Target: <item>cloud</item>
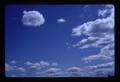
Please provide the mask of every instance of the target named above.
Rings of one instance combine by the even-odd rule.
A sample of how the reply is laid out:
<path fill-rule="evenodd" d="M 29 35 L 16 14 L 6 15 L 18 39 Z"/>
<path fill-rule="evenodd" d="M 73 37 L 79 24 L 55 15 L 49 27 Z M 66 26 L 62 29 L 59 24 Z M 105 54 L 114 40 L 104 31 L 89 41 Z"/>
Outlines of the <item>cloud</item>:
<path fill-rule="evenodd" d="M 94 66 L 89 66 L 85 68 L 95 70 L 97 69 L 106 68 L 114 68 L 114 62 L 113 61 L 111 62 L 105 63 L 96 65 Z"/>
<path fill-rule="evenodd" d="M 114 59 L 114 6 L 112 5 L 106 5 L 104 9 L 102 10 L 98 10 L 98 15 L 104 15 L 103 17 L 105 18 L 99 18 L 93 21 L 89 21 L 77 26 L 78 27 L 73 28 L 72 31 L 72 36 L 75 36 L 80 37 L 83 33 L 83 35 L 87 35 L 88 37 L 81 40 L 75 44 L 73 44 L 73 47 L 77 47 L 81 49 L 92 47 L 96 47 L 100 48 L 100 52 L 98 54 L 87 56 L 89 57 L 82 58 L 83 61 L 88 62 L 94 60 L 100 60 L 98 59 L 106 60 L 110 60 Z M 105 16 L 107 17 L 104 17 Z"/>
<path fill-rule="evenodd" d="M 114 25 L 114 7 L 110 8 L 112 9 L 106 9 L 111 11 L 109 13 L 110 15 L 105 18 L 100 18 L 102 19 L 99 18 L 93 21 L 89 21 L 84 23 L 83 24 L 78 26 L 75 28 L 73 28 L 72 33 L 73 36 L 81 36 L 79 35 L 83 34 L 93 37 L 100 37 L 101 36 L 102 37 L 107 34 L 111 34 L 112 33 L 113 34 L 114 29 L 113 31 Z"/>
<path fill-rule="evenodd" d="M 27 70 L 22 67 L 18 67 L 17 70 L 21 72 L 27 72 L 25 71 Z"/>
<path fill-rule="evenodd" d="M 106 46 L 102 48 L 101 48 L 99 53 L 95 55 L 91 55 L 83 58 L 81 60 L 85 62 L 86 63 L 88 63 L 92 61 L 99 60 L 106 60 L 104 61 L 108 60 L 112 60 L 113 62 L 114 58 L 114 45 L 112 44 L 110 44 Z"/>
<path fill-rule="evenodd" d="M 53 65 L 51 66 L 57 66 L 59 65 L 55 62 L 51 64 Z"/>
<path fill-rule="evenodd" d="M 50 65 L 49 63 L 44 61 L 40 61 L 40 64 L 42 68 L 47 67 Z"/>
<path fill-rule="evenodd" d="M 8 63 L 5 63 L 5 71 L 9 71 L 14 70 L 14 66 L 9 65 Z"/>
<path fill-rule="evenodd" d="M 14 60 L 13 60 L 9 63 L 14 64 L 17 62 Z"/>
<path fill-rule="evenodd" d="M 29 65 L 27 66 L 34 64 L 32 62 L 28 61 L 24 64 L 27 65 Z"/>
<path fill-rule="evenodd" d="M 62 18 L 61 18 L 57 20 L 58 23 L 62 23 L 67 21 L 66 20 Z"/>
<path fill-rule="evenodd" d="M 33 63 L 29 61 L 28 61 L 24 64 L 31 67 L 29 68 L 37 69 L 41 69 L 49 66 L 50 64 L 48 62 L 42 61 L 34 63 Z"/>
<path fill-rule="evenodd" d="M 12 65 L 5 63 L 5 70 L 6 72 L 13 71 L 26 72 L 26 69 L 22 67 L 17 67 L 19 66 Z"/>
<path fill-rule="evenodd" d="M 89 72 L 87 73 L 89 73 L 96 77 L 100 76 L 104 76 L 113 75 L 114 77 L 114 69 L 115 71 L 114 66 L 115 66 L 113 61 L 111 62 L 99 64 L 92 66 L 88 66 L 84 69 L 87 71 Z"/>
<path fill-rule="evenodd" d="M 41 67 L 40 63 L 33 63 L 30 67 L 30 68 L 37 69 L 41 69 Z"/>
<path fill-rule="evenodd" d="M 39 26 L 43 24 L 44 24 L 45 20 L 45 19 L 42 14 L 38 11 L 32 10 L 34 11 L 23 11 L 23 15 L 24 14 L 22 18 L 22 21 L 24 25 L 29 26 L 36 26 L 34 27 Z"/>
<path fill-rule="evenodd" d="M 74 76 L 79 76 L 81 71 L 84 71 L 78 67 L 71 67 L 67 69 L 67 72 L 72 74 Z"/>
<path fill-rule="evenodd" d="M 115 7 L 112 5 L 107 5 L 106 4 L 105 9 L 101 10 L 98 10 L 98 16 L 106 17 L 108 14 L 109 16 L 112 11 L 111 8 Z"/>
<path fill-rule="evenodd" d="M 58 72 L 62 69 L 58 68 L 48 68 L 50 69 L 46 70 L 46 73 L 50 74 Z"/>

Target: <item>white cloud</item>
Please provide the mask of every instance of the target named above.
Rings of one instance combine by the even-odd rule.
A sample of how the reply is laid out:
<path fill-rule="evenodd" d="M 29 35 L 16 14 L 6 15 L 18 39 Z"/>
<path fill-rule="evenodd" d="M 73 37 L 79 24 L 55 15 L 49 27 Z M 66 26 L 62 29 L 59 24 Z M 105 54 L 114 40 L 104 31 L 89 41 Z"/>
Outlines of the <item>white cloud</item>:
<path fill-rule="evenodd" d="M 61 18 L 57 20 L 58 23 L 62 23 L 67 21 L 63 18 Z"/>
<path fill-rule="evenodd" d="M 106 60 L 110 60 L 114 59 L 114 7 L 111 5 L 107 5 L 106 4 L 105 9 L 99 11 L 101 12 L 98 12 L 98 15 L 104 15 L 108 17 L 103 18 L 99 18 L 93 21 L 89 21 L 84 23 L 83 24 L 78 26 L 75 28 L 73 28 L 72 32 L 72 36 L 76 36 L 80 37 L 82 33 L 83 34 L 88 36 L 88 38 L 83 39 L 78 42 L 75 44 L 73 44 L 73 47 L 79 47 L 81 49 L 92 47 L 97 47 L 101 48 L 99 53 L 95 55 L 91 55 L 87 57 L 81 59 L 85 61 L 85 62 L 89 62 L 89 61 L 101 59 Z M 105 15 L 107 14 L 109 13 L 109 15 Z"/>
<path fill-rule="evenodd" d="M 23 11 L 23 15 L 24 14 L 22 18 L 22 21 L 24 25 L 29 26 L 36 26 L 34 27 L 39 26 L 43 24 L 44 24 L 45 20 L 45 19 L 42 14 L 38 11 L 32 10 L 34 11 Z"/>
<path fill-rule="evenodd" d="M 27 66 L 34 64 L 32 62 L 28 61 L 24 64 L 27 65 L 29 65 Z"/>
<path fill-rule="evenodd" d="M 54 63 L 53 61 L 52 66 L 58 66 L 58 65 L 55 61 Z"/>
<path fill-rule="evenodd" d="M 50 65 L 49 63 L 44 61 L 40 61 L 40 64 L 42 68 L 47 67 Z"/>
<path fill-rule="evenodd" d="M 72 76 L 80 76 L 82 74 L 79 72 L 84 71 L 78 67 L 70 67 L 72 68 L 68 68 L 67 71 L 69 74 L 70 72 Z"/>
<path fill-rule="evenodd" d="M 29 61 L 28 60 L 25 64 L 28 66 L 30 66 L 30 68 L 37 69 L 41 69 L 49 66 L 50 64 L 48 62 L 42 61 L 34 63 L 33 63 Z"/>
<path fill-rule="evenodd" d="M 95 69 L 107 68 L 114 68 L 114 62 L 112 61 L 113 62 L 104 63 L 93 66 L 91 66 L 85 67 L 88 69 L 97 70 Z"/>
<path fill-rule="evenodd" d="M 98 16 L 107 17 L 105 16 L 110 15 L 113 10 L 112 8 L 115 6 L 112 5 L 107 5 L 106 4 L 105 9 L 101 10 L 98 10 Z"/>
<path fill-rule="evenodd" d="M 92 61 L 99 60 L 114 60 L 114 45 L 112 44 L 108 44 L 108 45 L 102 48 L 101 48 L 99 53 L 95 55 L 91 55 L 83 58 L 81 60 L 85 62 L 86 63 L 88 63 Z"/>
<path fill-rule="evenodd" d="M 7 63 L 5 63 L 5 71 L 9 71 L 14 70 L 14 67 L 10 65 Z"/>
<path fill-rule="evenodd" d="M 48 68 L 50 69 L 46 70 L 46 74 L 47 73 L 49 74 L 58 72 L 62 69 L 59 68 Z"/>
<path fill-rule="evenodd" d="M 25 71 L 27 70 L 22 67 L 18 67 L 17 70 L 21 72 L 27 72 Z"/>
<path fill-rule="evenodd" d="M 41 67 L 40 63 L 33 63 L 30 68 L 39 69 L 41 69 Z"/>
<path fill-rule="evenodd" d="M 84 68 L 87 72 L 88 71 L 89 74 L 93 74 L 92 75 L 97 77 L 98 76 L 103 76 L 114 75 L 115 70 L 114 67 L 115 66 L 113 61 L 111 62 L 99 64 L 92 66 L 88 66 Z"/>
<path fill-rule="evenodd" d="M 13 60 L 9 63 L 14 64 L 17 62 L 14 60 Z"/>
<path fill-rule="evenodd" d="M 67 71 L 70 72 L 79 72 L 83 70 L 78 67 L 70 67 L 72 68 L 68 68 Z"/>

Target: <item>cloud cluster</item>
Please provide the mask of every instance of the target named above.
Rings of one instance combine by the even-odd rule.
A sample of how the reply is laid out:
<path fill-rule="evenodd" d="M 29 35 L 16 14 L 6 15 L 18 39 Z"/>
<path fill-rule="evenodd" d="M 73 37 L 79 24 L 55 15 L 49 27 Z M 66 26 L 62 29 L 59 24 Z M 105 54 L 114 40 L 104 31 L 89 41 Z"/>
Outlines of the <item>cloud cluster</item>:
<path fill-rule="evenodd" d="M 14 66 L 16 65 L 11 65 L 7 63 L 5 63 L 5 71 L 8 72 L 13 71 L 26 72 L 26 69 L 22 67 Z"/>
<path fill-rule="evenodd" d="M 49 66 L 50 64 L 48 62 L 42 61 L 34 63 L 33 63 L 29 61 L 28 61 L 24 64 L 31 67 L 29 68 L 37 69 L 41 69 Z"/>
<path fill-rule="evenodd" d="M 114 76 L 114 71 L 115 71 L 114 67 L 115 69 L 114 65 L 115 67 L 114 62 L 107 62 L 109 63 L 105 63 L 92 66 L 88 66 L 85 68 L 84 69 L 88 71 L 88 74 L 89 72 L 92 76 L 97 77 L 95 76 L 99 77 L 97 76 L 102 76 L 102 77 L 110 75 Z"/>
<path fill-rule="evenodd" d="M 81 49 L 92 47 L 96 47 L 100 48 L 100 52 L 98 54 L 87 56 L 89 57 L 82 58 L 82 60 L 84 60 L 86 62 L 99 59 L 108 59 L 106 60 L 111 59 L 109 60 L 114 59 L 113 55 L 114 57 L 114 6 L 112 5 L 106 5 L 104 9 L 102 10 L 98 10 L 98 16 L 101 16 L 102 14 L 103 18 L 99 18 L 93 21 L 89 21 L 84 23 L 84 24 L 78 26 L 72 29 L 72 36 L 76 36 L 80 37 L 83 34 L 88 36 L 88 37 L 81 40 L 75 44 L 73 44 L 73 47 L 79 47 Z"/>
<path fill-rule="evenodd" d="M 66 70 L 68 71 L 66 72 L 71 73 L 72 76 L 80 76 L 80 72 L 83 71 L 83 70 L 78 67 L 71 67 Z"/>
<path fill-rule="evenodd" d="M 45 19 L 42 14 L 38 11 L 32 10 L 34 11 L 23 11 L 23 15 L 24 14 L 22 18 L 22 21 L 24 25 L 29 26 L 36 26 L 34 27 L 39 26 L 43 24 L 44 24 L 45 20 Z"/>
<path fill-rule="evenodd" d="M 55 73 L 61 70 L 60 68 L 48 68 L 50 69 L 46 70 L 46 73 L 51 74 Z"/>

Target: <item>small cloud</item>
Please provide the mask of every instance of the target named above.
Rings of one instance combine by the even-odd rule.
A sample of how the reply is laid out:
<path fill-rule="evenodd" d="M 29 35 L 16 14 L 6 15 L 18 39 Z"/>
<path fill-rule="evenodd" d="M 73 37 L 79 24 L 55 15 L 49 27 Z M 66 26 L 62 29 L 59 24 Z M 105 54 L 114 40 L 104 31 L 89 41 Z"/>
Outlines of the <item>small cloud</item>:
<path fill-rule="evenodd" d="M 58 23 L 62 23 L 67 21 L 66 20 L 62 18 L 61 18 L 57 20 Z"/>
<path fill-rule="evenodd" d="M 29 61 L 28 60 L 25 64 L 25 65 L 29 65 L 27 66 L 34 64 Z"/>
<path fill-rule="evenodd" d="M 14 64 L 17 62 L 14 60 L 13 60 L 9 63 Z"/>
<path fill-rule="evenodd" d="M 51 64 L 53 65 L 51 66 L 57 66 L 59 65 L 55 62 Z"/>
<path fill-rule="evenodd" d="M 43 24 L 44 24 L 45 20 L 45 19 L 42 14 L 38 11 L 32 10 L 34 11 L 23 11 L 23 15 L 24 14 L 22 18 L 22 21 L 24 25 L 29 26 L 36 26 L 34 27 L 39 26 Z"/>
<path fill-rule="evenodd" d="M 50 69 L 46 70 L 46 73 L 51 74 L 51 73 L 55 73 L 61 70 L 60 68 L 48 68 Z"/>
<path fill-rule="evenodd" d="M 47 67 L 50 65 L 49 63 L 44 61 L 40 61 L 40 64 L 42 68 Z"/>
<path fill-rule="evenodd" d="M 22 67 L 18 67 L 17 70 L 23 72 L 27 72 L 25 71 L 27 70 Z"/>

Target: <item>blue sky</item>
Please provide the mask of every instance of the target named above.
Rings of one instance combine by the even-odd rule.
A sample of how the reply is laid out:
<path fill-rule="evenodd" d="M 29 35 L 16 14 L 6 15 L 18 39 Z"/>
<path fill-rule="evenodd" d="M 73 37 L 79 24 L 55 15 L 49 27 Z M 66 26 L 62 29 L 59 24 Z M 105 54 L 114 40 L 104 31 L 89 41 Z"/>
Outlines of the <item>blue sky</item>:
<path fill-rule="evenodd" d="M 113 73 L 114 71 L 114 17 L 114 6 L 112 5 L 106 4 L 108 5 L 7 5 L 5 9 L 5 62 L 6 76 L 16 76 L 21 77 L 21 76 L 25 77 L 34 76 L 49 76 L 47 75 L 53 76 L 54 74 L 61 73 L 57 75 L 63 76 L 62 75 L 64 70 L 67 75 L 65 76 L 68 76 L 76 74 L 79 76 L 88 76 L 92 73 L 88 73 L 87 72 L 92 69 L 96 66 L 95 73 L 91 74 L 94 76 L 98 76 L 96 72 L 96 70 L 102 70 L 101 74 L 103 71 L 102 69 L 107 70 Z M 104 75 L 102 73 L 101 76 L 107 75 L 109 74 L 105 72 Z M 30 65 L 25 64 L 29 61 Z M 109 65 L 111 66 L 107 69 L 106 66 L 110 66 Z M 84 71 L 87 70 L 85 74 Z M 39 72 L 43 72 L 44 73 L 39 73 Z"/>

